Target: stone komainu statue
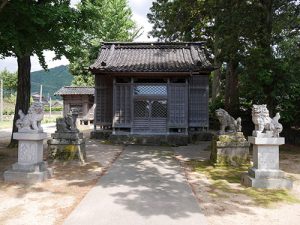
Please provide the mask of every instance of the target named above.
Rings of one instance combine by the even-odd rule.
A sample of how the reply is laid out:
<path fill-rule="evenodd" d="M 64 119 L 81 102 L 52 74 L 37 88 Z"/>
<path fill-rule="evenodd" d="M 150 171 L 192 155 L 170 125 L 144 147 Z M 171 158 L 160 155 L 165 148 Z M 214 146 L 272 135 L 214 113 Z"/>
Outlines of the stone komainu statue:
<path fill-rule="evenodd" d="M 282 131 L 283 129 L 282 124 L 278 122 L 280 118 L 280 114 L 276 113 L 275 117 L 273 119 L 269 117 L 269 112 L 266 105 L 264 104 L 262 105 L 253 105 L 252 110 L 252 120 L 255 125 L 255 129 L 253 132 L 253 136 L 261 136 L 259 135 L 268 132 L 266 131 L 271 131 L 271 135 L 267 137 L 279 137 L 279 135 Z"/>
<path fill-rule="evenodd" d="M 240 117 L 235 120 L 234 118 L 230 116 L 228 112 L 223 109 L 217 109 L 215 112 L 216 116 L 218 119 L 220 123 L 220 132 L 221 134 L 225 133 L 225 130 L 228 126 L 230 132 L 241 132 L 242 128 L 241 123 L 241 119 Z"/>
<path fill-rule="evenodd" d="M 18 113 L 20 118 L 16 121 L 16 125 L 18 129 L 18 132 L 43 132 L 43 130 L 41 126 L 41 121 L 42 121 L 44 117 L 44 113 L 43 104 L 38 102 L 34 102 L 30 107 L 27 114 L 25 115 L 22 110 L 18 110 L 20 111 Z"/>
<path fill-rule="evenodd" d="M 59 133 L 70 132 L 79 132 L 76 125 L 76 121 L 78 114 L 73 114 L 73 113 L 72 109 L 71 112 L 66 115 L 65 117 L 61 118 L 57 118 L 56 121 L 56 127 L 57 131 L 55 131 Z M 77 113 L 77 112 L 78 111 L 74 112 Z"/>

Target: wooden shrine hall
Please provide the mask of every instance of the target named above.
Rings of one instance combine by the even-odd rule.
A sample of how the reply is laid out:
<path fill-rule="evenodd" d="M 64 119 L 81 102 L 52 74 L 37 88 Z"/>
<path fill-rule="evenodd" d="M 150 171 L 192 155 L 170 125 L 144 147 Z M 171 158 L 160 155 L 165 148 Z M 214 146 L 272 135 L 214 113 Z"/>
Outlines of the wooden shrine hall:
<path fill-rule="evenodd" d="M 209 75 L 213 68 L 209 61 L 205 57 L 203 43 L 118 43 L 103 43 L 96 61 L 89 68 L 95 76 L 95 99 L 96 107 L 94 115 L 94 132 L 111 131 L 113 135 L 188 135 L 190 131 L 208 130 L 209 122 L 208 109 L 209 87 L 208 83 Z"/>

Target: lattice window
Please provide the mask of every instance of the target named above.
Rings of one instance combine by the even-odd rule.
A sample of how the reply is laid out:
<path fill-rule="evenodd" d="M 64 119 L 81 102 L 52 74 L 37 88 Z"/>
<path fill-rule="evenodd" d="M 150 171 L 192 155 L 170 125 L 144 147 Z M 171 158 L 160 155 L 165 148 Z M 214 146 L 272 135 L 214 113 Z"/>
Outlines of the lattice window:
<path fill-rule="evenodd" d="M 150 114 L 150 102 L 148 101 L 135 101 L 134 104 L 134 117 L 137 118 L 148 118 Z"/>
<path fill-rule="evenodd" d="M 137 95 L 162 95 L 166 96 L 167 94 L 167 86 L 165 85 L 139 85 L 134 88 L 134 94 Z"/>
<path fill-rule="evenodd" d="M 156 118 L 166 118 L 167 116 L 167 101 L 165 100 L 161 101 L 153 101 L 151 107 L 151 117 Z"/>

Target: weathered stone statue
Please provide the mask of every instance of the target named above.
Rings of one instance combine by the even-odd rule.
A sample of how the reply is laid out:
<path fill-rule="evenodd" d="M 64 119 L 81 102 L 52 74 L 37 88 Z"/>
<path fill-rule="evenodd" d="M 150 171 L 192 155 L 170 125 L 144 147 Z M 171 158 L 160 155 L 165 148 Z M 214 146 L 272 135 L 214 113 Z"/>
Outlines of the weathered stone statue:
<path fill-rule="evenodd" d="M 38 102 L 34 102 L 30 107 L 26 116 L 21 109 L 18 113 L 20 117 L 16 122 L 16 125 L 18 129 L 18 132 L 31 132 L 35 133 L 39 132 L 43 132 L 43 130 L 41 126 L 41 121 L 42 121 L 44 117 L 44 113 L 43 104 Z"/>
<path fill-rule="evenodd" d="M 70 132 L 79 132 L 76 125 L 76 119 L 78 119 L 73 117 L 72 111 L 65 116 L 66 117 L 61 118 L 57 118 L 56 121 L 56 131 L 57 133 Z"/>
<path fill-rule="evenodd" d="M 229 132 L 241 132 L 242 128 L 241 123 L 241 119 L 240 117 L 235 120 L 234 118 L 230 116 L 228 112 L 223 109 L 220 108 L 215 111 L 216 116 L 218 119 L 220 123 L 220 129 L 219 133 L 222 134 L 224 134 L 227 127 L 229 127 Z"/>
<path fill-rule="evenodd" d="M 253 105 L 252 112 L 252 120 L 255 125 L 255 129 L 253 132 L 253 136 L 249 136 L 248 140 L 253 146 L 253 167 L 249 169 L 248 173 L 244 174 L 242 177 L 242 183 L 247 186 L 259 188 L 277 189 L 278 188 L 292 188 L 293 183 L 292 180 L 286 177 L 284 171 L 279 169 L 279 146 L 284 144 L 286 140 L 282 137 L 278 137 L 283 128 L 281 124 L 277 121 L 280 119 L 280 115 L 278 112 L 272 120 L 269 116 L 269 112 L 266 105 Z"/>
<path fill-rule="evenodd" d="M 19 114 L 20 118 L 15 122 L 18 128 L 18 132 L 13 133 L 13 138 L 18 140 L 18 162 L 12 165 L 12 169 L 5 171 L 4 176 L 4 180 L 9 182 L 33 183 L 43 181 L 52 176 L 52 170 L 47 166 L 47 162 L 43 161 L 43 140 L 47 138 L 47 134 L 42 131 L 41 122 L 44 116 L 44 111 L 42 103 L 36 102 L 30 106 L 27 116 L 20 109 Z"/>
<path fill-rule="evenodd" d="M 269 116 L 269 112 L 265 104 L 263 105 L 253 105 L 252 110 L 252 120 L 255 125 L 255 130 L 254 130 L 252 135 L 255 137 L 279 137 L 279 135 L 282 131 L 283 127 L 282 126 L 278 121 L 280 119 L 280 115 L 278 112 L 276 115 L 272 120 Z"/>
<path fill-rule="evenodd" d="M 65 117 L 56 119 L 56 132 L 50 135 L 54 139 L 48 140 L 48 152 L 50 157 L 54 159 L 67 160 L 79 159 L 84 164 L 86 156 L 85 149 L 85 140 L 82 132 L 81 134 L 77 128 L 76 122 L 78 115 L 78 109 L 72 108 L 71 110 Z"/>
<path fill-rule="evenodd" d="M 271 123 L 270 125 L 270 129 L 273 133 L 274 138 L 275 137 L 279 137 L 279 134 L 282 132 L 283 128 L 282 124 L 278 122 L 280 118 L 280 114 L 278 113 L 277 112 L 274 118 L 273 118 Z"/>
<path fill-rule="evenodd" d="M 210 159 L 214 164 L 219 165 L 225 165 L 238 166 L 250 163 L 249 162 L 249 148 L 250 144 L 246 140 L 242 132 L 241 133 L 242 128 L 241 123 L 241 118 L 234 119 L 234 118 L 230 116 L 228 112 L 223 109 L 219 109 L 214 112 L 220 123 L 220 130 L 218 135 L 215 135 L 212 141 L 212 147 L 211 152 Z M 228 129 L 226 133 L 226 128 L 230 128 Z"/>

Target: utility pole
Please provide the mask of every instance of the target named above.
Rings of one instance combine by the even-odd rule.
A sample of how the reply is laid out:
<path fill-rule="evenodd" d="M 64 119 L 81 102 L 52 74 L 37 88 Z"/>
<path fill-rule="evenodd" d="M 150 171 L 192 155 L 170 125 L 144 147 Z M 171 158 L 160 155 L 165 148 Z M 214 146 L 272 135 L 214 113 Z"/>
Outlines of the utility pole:
<path fill-rule="evenodd" d="M 39 101 L 42 102 L 42 85 L 40 85 L 40 97 Z"/>
<path fill-rule="evenodd" d="M 49 109 L 50 115 L 50 119 L 52 115 L 52 107 L 51 109 L 52 105 L 51 107 L 52 103 L 51 97 L 50 96 L 49 107 L 50 111 Z"/>
<path fill-rule="evenodd" d="M 0 87 L 0 121 L 3 121 L 3 79 L 1 79 L 0 82 L 1 82 Z"/>

